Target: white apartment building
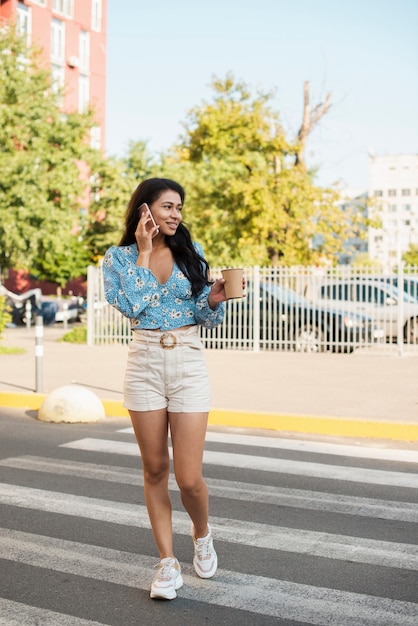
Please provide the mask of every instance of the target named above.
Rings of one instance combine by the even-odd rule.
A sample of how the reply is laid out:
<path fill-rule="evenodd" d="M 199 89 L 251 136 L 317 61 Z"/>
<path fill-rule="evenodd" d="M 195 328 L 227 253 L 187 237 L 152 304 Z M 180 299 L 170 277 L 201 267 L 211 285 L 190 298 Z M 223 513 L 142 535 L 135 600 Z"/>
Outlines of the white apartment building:
<path fill-rule="evenodd" d="M 344 265 L 351 265 L 358 255 L 362 254 L 366 255 L 368 252 L 368 230 L 366 226 L 360 226 L 357 233 L 354 234 L 352 238 L 346 240 L 343 244 L 343 251 L 339 256 L 338 263 Z M 349 214 L 355 212 L 363 217 L 367 217 L 368 195 L 367 190 L 360 190 L 348 189 L 345 193 L 344 201 L 340 205 L 341 210 L 345 213 Z"/>
<path fill-rule="evenodd" d="M 408 249 L 411 244 L 418 244 L 418 154 L 406 155 L 370 156 L 369 167 L 369 182 L 368 195 L 371 201 L 369 212 L 371 218 L 377 217 L 380 221 L 380 228 L 369 228 L 368 241 L 368 251 L 371 258 L 377 260 L 384 268 L 391 270 L 396 266 L 404 252 Z"/>

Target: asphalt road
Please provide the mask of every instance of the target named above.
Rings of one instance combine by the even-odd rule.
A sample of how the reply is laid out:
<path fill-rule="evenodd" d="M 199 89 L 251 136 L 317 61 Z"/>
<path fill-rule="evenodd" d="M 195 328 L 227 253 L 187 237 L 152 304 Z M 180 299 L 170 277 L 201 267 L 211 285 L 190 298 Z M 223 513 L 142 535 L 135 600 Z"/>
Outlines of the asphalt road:
<path fill-rule="evenodd" d="M 147 517 L 142 490 L 141 463 L 128 419 L 118 418 L 95 424 L 50 424 L 37 421 L 34 414 L 5 408 L 0 411 L 0 541 L 1 545 L 0 626 L 158 626 L 167 622 L 171 626 L 200 625 L 257 626 L 261 625 L 410 626 L 418 624 L 418 451 L 381 444 L 353 445 L 342 440 L 317 441 L 268 433 L 210 428 L 208 433 L 204 468 L 211 495 L 211 522 L 219 558 L 219 570 L 214 580 L 199 580 L 191 570 L 192 548 L 188 521 L 173 481 L 172 490 L 176 554 L 182 565 L 185 583 L 176 600 L 169 602 L 149 600 L 149 586 L 158 560 Z"/>

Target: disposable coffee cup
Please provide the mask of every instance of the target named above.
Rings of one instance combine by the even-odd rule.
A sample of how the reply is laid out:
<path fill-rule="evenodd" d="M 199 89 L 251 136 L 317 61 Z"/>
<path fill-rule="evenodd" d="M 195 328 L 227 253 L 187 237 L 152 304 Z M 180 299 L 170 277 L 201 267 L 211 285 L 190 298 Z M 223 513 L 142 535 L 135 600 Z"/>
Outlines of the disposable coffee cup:
<path fill-rule="evenodd" d="M 243 268 L 229 268 L 221 270 L 222 275 L 225 280 L 224 287 L 227 300 L 228 299 L 239 298 L 243 297 Z"/>

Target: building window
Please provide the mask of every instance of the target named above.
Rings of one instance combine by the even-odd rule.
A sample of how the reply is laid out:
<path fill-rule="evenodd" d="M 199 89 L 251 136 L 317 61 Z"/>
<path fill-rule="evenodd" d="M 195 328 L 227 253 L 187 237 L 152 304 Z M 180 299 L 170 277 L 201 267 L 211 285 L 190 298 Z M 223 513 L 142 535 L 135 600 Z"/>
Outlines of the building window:
<path fill-rule="evenodd" d="M 89 34 L 87 31 L 81 30 L 79 34 L 79 68 L 81 73 L 85 74 L 89 74 L 90 64 L 90 43 Z"/>
<path fill-rule="evenodd" d="M 382 197 L 383 195 L 383 191 L 381 190 L 375 190 L 374 192 L 374 196 L 378 197 Z"/>
<path fill-rule="evenodd" d="M 101 149 L 101 130 L 100 126 L 95 126 L 91 128 L 90 135 L 90 144 L 91 148 L 99 150 Z"/>
<path fill-rule="evenodd" d="M 388 196 L 392 196 L 392 197 L 397 195 L 396 190 L 397 189 L 389 189 L 388 192 Z"/>
<path fill-rule="evenodd" d="M 89 105 L 89 78 L 83 75 L 79 75 L 79 112 L 84 113 L 88 111 Z"/>
<path fill-rule="evenodd" d="M 411 205 L 409 204 L 405 204 L 404 206 L 404 210 L 407 211 L 411 211 Z"/>
<path fill-rule="evenodd" d="M 92 0 L 92 29 L 96 31 L 101 31 L 102 23 L 101 25 L 102 19 L 102 0 Z"/>
<path fill-rule="evenodd" d="M 53 0 L 53 11 L 69 18 L 73 18 L 74 5 L 73 0 Z"/>
<path fill-rule="evenodd" d="M 61 65 L 52 64 L 51 69 L 52 85 L 52 89 L 54 93 L 58 96 L 58 103 L 61 107 L 63 104 L 63 96 L 62 96 L 65 83 L 65 68 Z"/>
<path fill-rule="evenodd" d="M 402 196 L 407 196 L 411 195 L 411 190 L 409 189 L 402 189 Z"/>
<path fill-rule="evenodd" d="M 19 2 L 17 8 L 17 18 L 16 27 L 18 35 L 26 37 L 26 43 L 30 46 L 31 40 L 31 15 L 29 7 L 25 6 L 22 2 Z"/>
<path fill-rule="evenodd" d="M 390 212 L 396 212 L 397 210 L 397 205 L 393 204 L 391 206 L 390 204 L 389 210 L 390 208 Z"/>
<path fill-rule="evenodd" d="M 63 21 L 54 18 L 51 22 L 51 58 L 53 63 L 58 64 L 64 64 L 65 42 L 65 26 Z"/>
<path fill-rule="evenodd" d="M 39 6 L 46 7 L 47 5 L 47 0 L 31 0 L 32 4 L 35 4 Z"/>

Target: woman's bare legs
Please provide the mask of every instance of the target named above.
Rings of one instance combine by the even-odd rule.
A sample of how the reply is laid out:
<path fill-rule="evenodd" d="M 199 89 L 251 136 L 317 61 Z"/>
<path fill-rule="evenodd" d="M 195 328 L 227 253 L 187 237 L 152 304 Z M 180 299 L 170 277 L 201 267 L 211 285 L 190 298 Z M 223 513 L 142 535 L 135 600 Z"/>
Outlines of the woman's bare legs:
<path fill-rule="evenodd" d="M 170 467 L 170 462 L 168 450 L 168 418 L 166 409 L 146 412 L 129 411 L 137 440 L 141 453 L 144 477 L 144 492 L 147 509 L 154 537 L 161 559 L 173 556 L 172 525 L 172 508 L 168 488 L 168 482 Z"/>
<path fill-rule="evenodd" d="M 180 489 L 182 502 L 194 525 L 195 537 L 205 537 L 208 531 L 208 490 L 202 475 L 202 464 L 208 413 L 173 413 L 168 416 L 165 408 L 161 410 L 145 412 L 129 411 L 141 454 L 144 476 L 144 492 L 147 509 L 154 537 L 161 558 L 173 557 L 172 522 L 172 509 L 168 486 L 170 463 L 168 448 L 168 422 L 170 427 L 173 450 L 175 476 Z"/>
<path fill-rule="evenodd" d="M 180 489 L 182 502 L 194 525 L 195 537 L 205 537 L 208 532 L 208 489 L 202 475 L 202 464 L 208 413 L 169 413 L 169 420 L 173 450 L 174 468 L 176 480 Z"/>

